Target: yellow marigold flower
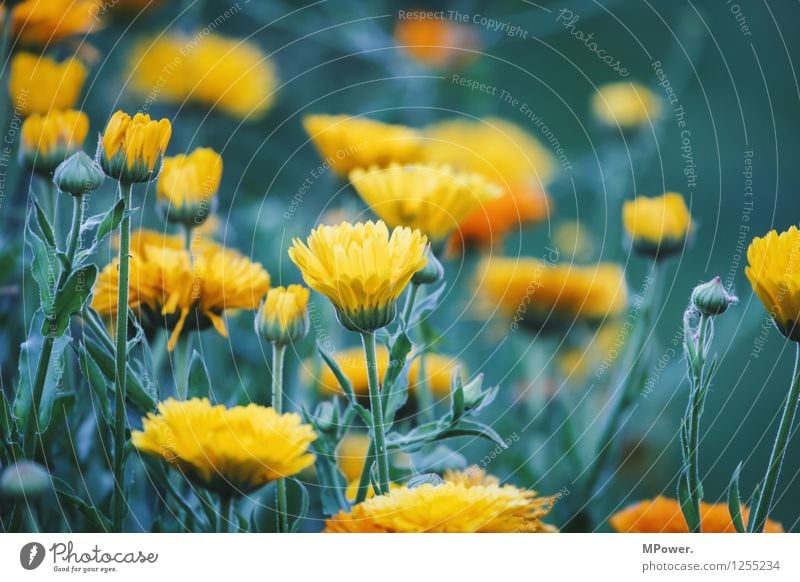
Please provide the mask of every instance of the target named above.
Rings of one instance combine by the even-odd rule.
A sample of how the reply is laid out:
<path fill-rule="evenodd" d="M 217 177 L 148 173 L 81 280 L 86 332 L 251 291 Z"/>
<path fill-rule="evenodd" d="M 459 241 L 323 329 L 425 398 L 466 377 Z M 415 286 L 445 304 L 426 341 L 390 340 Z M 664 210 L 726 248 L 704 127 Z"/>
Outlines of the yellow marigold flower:
<path fill-rule="evenodd" d="M 142 41 L 134 47 L 129 63 L 131 86 L 136 93 L 149 99 L 182 103 L 188 101 L 219 109 L 227 114 L 240 119 L 257 119 L 267 112 L 274 102 L 278 79 L 275 66 L 258 45 L 241 39 L 213 34 L 198 36 L 175 35 Z"/>
<path fill-rule="evenodd" d="M 394 35 L 396 44 L 416 60 L 425 65 L 436 68 L 447 68 L 460 67 L 477 57 L 479 48 L 478 36 L 473 28 L 463 24 L 442 19 L 426 18 L 399 20 L 395 26 Z"/>
<path fill-rule="evenodd" d="M 448 397 L 450 390 L 451 377 L 455 368 L 459 367 L 462 375 L 462 379 L 466 379 L 466 371 L 462 362 L 455 358 L 434 353 L 425 354 L 425 379 L 431 392 L 441 398 Z M 359 346 L 335 352 L 332 357 L 347 378 L 351 381 L 355 394 L 363 396 L 368 396 L 368 382 L 366 362 L 363 350 Z M 339 384 L 332 372 L 326 365 L 320 371 L 319 378 L 309 380 L 315 381 L 321 390 L 330 395 L 338 395 L 342 394 Z M 388 349 L 383 345 L 377 345 L 376 352 L 378 374 L 381 381 L 389 366 L 389 356 Z M 417 357 L 409 366 L 409 389 L 413 390 L 419 382 L 420 361 Z M 312 362 L 307 362 L 305 366 L 306 371 L 314 369 Z"/>
<path fill-rule="evenodd" d="M 477 273 L 476 288 L 479 299 L 479 307 L 485 314 L 490 315 L 497 311 L 510 320 L 512 329 L 522 326 L 534 328 L 569 326 L 577 319 L 595 325 L 623 313 L 627 306 L 627 289 L 623 270 L 619 265 L 608 263 L 585 266 L 570 264 L 559 265 L 530 258 L 493 258 L 484 260 Z"/>
<path fill-rule="evenodd" d="M 21 129 L 20 155 L 28 167 L 41 174 L 48 175 L 54 171 L 57 166 L 73 153 L 81 148 L 88 132 L 89 122 L 87 115 L 83 112 L 74 110 L 60 111 L 53 110 L 44 115 L 33 114 L 24 120 Z"/>
<path fill-rule="evenodd" d="M 755 293 L 764 305 L 781 333 L 793 341 L 800 341 L 800 284 L 800 265 L 798 261 L 800 250 L 800 230 L 792 225 L 789 229 L 779 234 L 774 229 L 762 237 L 755 237 L 748 248 L 747 254 L 748 262 L 745 273 Z"/>
<path fill-rule="evenodd" d="M 679 193 L 669 192 L 661 196 L 652 198 L 639 196 L 634 200 L 625 202 L 623 206 L 623 221 L 624 227 L 634 249 L 641 254 L 657 258 L 664 258 L 683 249 L 693 230 L 692 219 L 683 197 Z"/>
<path fill-rule="evenodd" d="M 498 197 L 502 192 L 499 187 L 489 182 L 481 175 L 472 173 L 455 171 L 448 165 L 401 165 L 393 163 L 383 169 L 373 165 L 367 170 L 358 168 L 349 173 L 349 177 L 354 187 L 366 204 L 391 227 L 404 226 L 419 230 L 428 236 L 434 244 L 449 235 L 463 221 L 485 203 Z"/>
<path fill-rule="evenodd" d="M 152 120 L 148 114 L 137 113 L 133 118 L 123 111 L 117 111 L 110 119 L 102 136 L 98 158 L 107 175 L 125 183 L 147 182 L 155 178 L 160 170 L 164 154 L 170 139 L 172 131 L 171 125 L 168 119 Z"/>
<path fill-rule="evenodd" d="M 688 527 L 681 512 L 680 505 L 677 500 L 660 496 L 650 500 L 644 500 L 618 512 L 610 518 L 609 523 L 615 531 L 623 533 L 689 533 Z M 735 528 L 730 517 L 728 503 L 712 504 L 700 501 L 701 527 L 703 533 L 735 533 Z M 772 533 L 780 533 L 784 531 L 781 524 L 772 520 L 768 520 L 764 531 Z M 750 513 L 750 508 L 743 506 L 741 511 L 743 520 L 746 524 Z"/>
<path fill-rule="evenodd" d="M 44 46 L 56 43 L 68 37 L 87 34 L 101 27 L 99 10 L 101 7 L 96 0 L 25 0 L 12 9 L 12 25 L 13 35 L 23 43 Z"/>
<path fill-rule="evenodd" d="M 371 441 L 369 435 L 363 432 L 348 432 L 342 439 L 339 444 L 336 451 L 336 462 L 339 469 L 345 477 L 348 482 L 357 482 L 360 478 Z"/>
<path fill-rule="evenodd" d="M 619 126 L 626 129 L 644 125 L 661 114 L 661 101 L 653 92 L 642 84 L 624 81 L 602 85 L 592 97 L 592 110 L 595 116 L 603 123 L 610 126 Z"/>
<path fill-rule="evenodd" d="M 266 340 L 279 345 L 283 345 L 300 340 L 308 333 L 309 321 L 307 306 L 310 294 L 309 289 L 300 285 L 290 285 L 286 287 L 276 287 L 269 290 L 256 318 L 256 329 Z"/>
<path fill-rule="evenodd" d="M 129 295 L 129 308 L 138 313 L 144 324 L 165 326 L 172 331 L 168 346 L 172 351 L 190 314 L 200 330 L 212 326 L 223 336 L 227 338 L 227 329 L 222 316 L 225 310 L 242 309 L 254 310 L 269 288 L 270 276 L 260 264 L 252 262 L 237 252 L 210 241 L 200 241 L 194 245 L 191 252 L 181 247 L 175 247 L 175 238 L 157 233 L 133 234 L 131 248 Z M 101 315 L 116 316 L 116 292 L 119 283 L 117 259 L 98 274 L 91 306 Z"/>
<path fill-rule="evenodd" d="M 327 166 L 340 176 L 345 176 L 356 167 L 385 166 L 392 162 L 405 163 L 416 161 L 421 143 L 421 137 L 418 131 L 405 126 L 388 124 L 362 117 L 355 117 L 347 115 L 308 115 L 303 120 L 304 127 Z"/>
<path fill-rule="evenodd" d="M 157 414 L 151 413 L 144 419 L 142 431 L 132 431 L 131 438 L 133 445 L 140 451 L 163 460 L 200 485 L 223 495 L 241 495 L 252 491 L 272 481 L 294 475 L 313 464 L 316 457 L 308 451 L 310 444 L 317 438 L 311 426 L 302 423 L 299 415 L 294 413 L 280 414 L 273 409 L 253 404 L 226 409 L 224 405 L 212 405 L 209 400 L 196 398 L 186 401 L 177 401 L 171 398 L 159 404 Z"/>
<path fill-rule="evenodd" d="M 462 474 L 448 474 L 444 482 L 438 485 L 427 483 L 414 487 L 398 487 L 384 495 L 373 497 L 353 507 L 350 513 L 341 512 L 327 521 L 325 531 L 329 533 L 531 533 L 556 531 L 552 527 L 540 521 L 552 510 L 553 498 L 537 498 L 535 491 L 523 490 L 511 485 L 500 485 L 495 478 L 487 477 L 475 467 Z"/>
<path fill-rule="evenodd" d="M 181 154 L 173 157 L 164 157 L 162 169 L 157 180 L 157 196 L 162 212 L 168 221 L 182 224 L 189 228 L 193 228 L 203 223 L 212 213 L 221 179 L 223 164 L 221 156 L 209 148 L 198 148 L 188 155 Z"/>
<path fill-rule="evenodd" d="M 288 252 L 291 259 L 302 272 L 304 280 L 311 288 L 324 295 L 335 305 L 339 322 L 351 331 L 373 331 L 389 324 L 395 317 L 397 300 L 415 273 L 427 265 L 427 238 L 418 231 L 403 227 L 395 228 L 390 234 L 385 222 L 369 222 L 352 224 L 344 222 L 336 226 L 320 226 L 311 232 L 305 243 L 296 238 Z"/>
<path fill-rule="evenodd" d="M 45 115 L 52 110 L 68 110 L 74 107 L 78 99 L 87 76 L 87 70 L 78 59 L 70 59 L 60 62 L 50 58 L 21 51 L 12 58 L 9 85 L 9 90 L 14 110 L 24 117 L 36 113 Z"/>

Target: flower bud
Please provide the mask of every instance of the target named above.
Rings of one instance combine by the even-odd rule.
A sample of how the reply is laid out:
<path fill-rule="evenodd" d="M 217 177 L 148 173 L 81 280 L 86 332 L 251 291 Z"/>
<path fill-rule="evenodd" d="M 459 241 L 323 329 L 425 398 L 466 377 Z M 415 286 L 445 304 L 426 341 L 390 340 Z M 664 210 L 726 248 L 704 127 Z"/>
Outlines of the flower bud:
<path fill-rule="evenodd" d="M 710 281 L 696 286 L 693 291 L 691 297 L 691 301 L 694 307 L 701 313 L 708 316 L 714 316 L 725 312 L 729 306 L 736 303 L 738 299 L 727 291 L 722 283 L 720 278 L 717 276 Z"/>
<path fill-rule="evenodd" d="M 429 249 L 427 257 L 427 263 L 425 267 L 414 274 L 411 280 L 411 284 L 422 285 L 427 285 L 434 284 L 442 280 L 444 276 L 444 268 L 433 252 Z"/>
<path fill-rule="evenodd" d="M 121 111 L 117 111 L 110 119 L 100 140 L 97 155 L 98 161 L 107 175 L 121 182 L 130 184 L 148 182 L 156 178 L 161 168 L 164 153 L 170 140 L 172 129 L 168 119 L 152 120 L 149 115 L 138 113 L 132 117 Z"/>
<path fill-rule="evenodd" d="M 82 151 L 78 151 L 63 162 L 56 168 L 53 177 L 53 181 L 60 191 L 76 196 L 80 196 L 98 188 L 104 180 L 105 176 L 99 165 Z"/>
<path fill-rule="evenodd" d="M 9 466 L 0 475 L 0 496 L 18 498 L 25 498 L 36 497 L 42 494 L 49 488 L 51 481 L 50 474 L 40 465 L 30 461 L 22 461 Z"/>
<path fill-rule="evenodd" d="M 256 331 L 267 340 L 277 345 L 285 345 L 300 340 L 308 333 L 309 325 L 307 306 L 310 291 L 301 285 L 291 285 L 287 287 L 276 287 L 269 290 L 256 318 Z"/>

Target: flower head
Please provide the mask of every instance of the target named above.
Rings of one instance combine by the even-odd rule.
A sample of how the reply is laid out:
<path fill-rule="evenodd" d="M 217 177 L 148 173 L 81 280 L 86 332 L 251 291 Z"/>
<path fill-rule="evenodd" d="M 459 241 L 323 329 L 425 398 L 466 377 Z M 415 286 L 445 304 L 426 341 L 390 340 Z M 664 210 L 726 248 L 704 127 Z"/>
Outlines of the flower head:
<path fill-rule="evenodd" d="M 70 59 L 60 62 L 50 58 L 22 51 L 12 58 L 9 85 L 9 91 L 14 109 L 24 117 L 35 113 L 44 115 L 53 110 L 65 110 L 72 109 L 78 100 L 88 72 L 78 59 Z"/>
<path fill-rule="evenodd" d="M 333 533 L 530 533 L 555 531 L 552 527 L 540 521 L 551 511 L 553 499 L 537 497 L 534 491 L 520 489 L 511 485 L 500 485 L 497 479 L 487 476 L 475 467 L 463 473 L 446 474 L 444 482 L 439 484 L 425 483 L 415 487 L 407 486 L 395 488 L 387 494 L 373 497 L 353 507 L 350 513 L 341 512 L 326 522 L 326 532 Z"/>
<path fill-rule="evenodd" d="M 601 86 L 592 98 L 592 111 L 599 120 L 606 125 L 614 127 L 618 126 L 626 129 L 641 126 L 649 123 L 651 119 L 657 118 L 661 111 L 661 101 L 650 89 L 638 83 L 624 81 Z"/>
<path fill-rule="evenodd" d="M 371 331 L 388 325 L 394 318 L 396 311 L 396 301 L 415 273 L 427 264 L 427 238 L 418 231 L 403 227 L 396 228 L 390 233 L 384 222 L 369 222 L 352 224 L 344 222 L 336 226 L 321 225 L 311 232 L 305 243 L 295 238 L 288 254 L 302 272 L 305 282 L 313 289 L 326 296 L 336 307 L 338 317 L 343 326 L 354 331 Z"/>
<path fill-rule="evenodd" d="M 210 241 L 200 241 L 194 245 L 191 252 L 181 247 L 175 239 L 158 233 L 134 233 L 131 239 L 131 251 L 129 293 L 129 307 L 138 313 L 144 324 L 166 327 L 172 331 L 168 347 L 173 350 L 188 318 L 199 330 L 212 326 L 226 338 L 227 330 L 223 317 L 225 310 L 244 309 L 255 310 L 271 285 L 269 274 L 260 264 L 252 262 L 237 252 Z M 101 315 L 116 316 L 116 299 L 119 280 L 117 259 L 101 271 L 96 281 L 92 305 Z"/>
<path fill-rule="evenodd" d="M 625 533 L 690 533 L 681 511 L 679 501 L 660 496 L 650 500 L 642 501 L 616 513 L 610 518 L 609 523 L 615 531 Z M 712 504 L 700 501 L 701 527 L 703 533 L 734 533 L 735 529 L 730 516 L 728 504 Z M 773 533 L 784 532 L 781 524 L 771 520 L 767 520 L 765 531 Z M 746 524 L 750 512 L 749 508 L 742 506 L 741 511 L 743 520 Z"/>
<path fill-rule="evenodd" d="M 479 298 L 479 305 L 483 312 L 491 314 L 497 310 L 512 322 L 513 329 L 520 325 L 536 329 L 569 326 L 575 321 L 597 324 L 621 314 L 627 308 L 627 288 L 622 268 L 617 264 L 601 263 L 590 266 L 579 266 L 572 264 L 558 264 L 527 258 L 494 258 L 484 260 L 476 279 L 476 288 Z"/>
<path fill-rule="evenodd" d="M 669 192 L 661 196 L 650 198 L 639 196 L 634 200 L 625 202 L 623 206 L 623 221 L 624 227 L 634 249 L 641 254 L 657 258 L 664 258 L 683 249 L 693 230 L 692 219 L 683 197 L 679 193 Z"/>
<path fill-rule="evenodd" d="M 315 457 L 308 450 L 316 435 L 311 426 L 302 423 L 298 413 L 279 414 L 274 409 L 252 404 L 227 409 L 221 405 L 212 405 L 206 398 L 177 401 L 171 398 L 159 404 L 157 414 L 151 413 L 144 419 L 142 431 L 132 431 L 131 438 L 134 446 L 140 451 L 160 459 L 175 467 L 193 481 L 202 486 L 225 495 L 238 495 L 250 492 L 271 481 L 294 475 L 313 464 Z"/>
<path fill-rule="evenodd" d="M 354 117 L 347 115 L 309 115 L 302 120 L 305 129 L 322 157 L 337 175 L 344 176 L 357 167 L 384 166 L 392 162 L 403 163 L 416 161 L 421 143 L 419 131 L 400 125 L 392 125 L 361 117 Z"/>
<path fill-rule="evenodd" d="M 307 306 L 310 292 L 308 288 L 298 285 L 290 285 L 286 287 L 275 287 L 269 290 L 256 318 L 256 329 L 266 340 L 279 345 L 291 343 L 302 339 L 308 332 L 309 322 Z"/>
<path fill-rule="evenodd" d="M 22 43 L 43 46 L 58 42 L 69 37 L 86 34 L 101 27 L 101 23 L 98 17 L 98 6 L 96 0 L 26 0 L 19 3 L 12 11 L 12 27 L 14 36 L 20 39 Z"/>
<path fill-rule="evenodd" d="M 133 118 L 123 111 L 117 111 L 110 119 L 102 136 L 98 153 L 99 162 L 108 176 L 126 183 L 146 182 L 155 178 L 160 170 L 164 154 L 170 139 L 172 131 L 171 125 L 168 119 L 152 120 L 148 114 L 137 113 Z"/>
<path fill-rule="evenodd" d="M 223 166 L 222 157 L 210 148 L 198 148 L 188 155 L 181 154 L 173 157 L 164 158 L 163 166 L 157 180 L 157 197 L 163 213 L 169 221 L 183 224 L 189 228 L 193 228 L 204 222 L 212 214 L 215 197 L 219 189 Z"/>
<path fill-rule="evenodd" d="M 45 176 L 50 175 L 61 162 L 81 148 L 89 129 L 89 120 L 84 112 L 71 110 L 65 111 L 53 110 L 43 115 L 35 113 L 24 120 L 21 130 L 20 155 L 27 166 L 35 172 Z"/>
<path fill-rule="evenodd" d="M 444 239 L 462 222 L 485 203 L 499 197 L 501 189 L 478 174 L 456 171 L 445 165 L 412 165 L 402 166 L 394 163 L 384 168 L 373 166 L 367 170 L 358 168 L 349 173 L 350 180 L 361 197 L 377 215 L 391 227 L 404 226 L 420 230 L 434 242 Z"/>
<path fill-rule="evenodd" d="M 755 237 L 748 248 L 747 254 L 748 262 L 745 273 L 755 293 L 764 305 L 781 333 L 793 341 L 800 341 L 800 284 L 800 230 L 792 225 L 789 229 L 779 234 L 774 229 L 762 237 Z"/>
<path fill-rule="evenodd" d="M 477 56 L 479 47 L 478 36 L 473 28 L 463 24 L 442 19 L 430 18 L 419 18 L 398 20 L 394 30 L 395 43 L 417 61 L 428 67 L 446 69 L 465 65 Z"/>

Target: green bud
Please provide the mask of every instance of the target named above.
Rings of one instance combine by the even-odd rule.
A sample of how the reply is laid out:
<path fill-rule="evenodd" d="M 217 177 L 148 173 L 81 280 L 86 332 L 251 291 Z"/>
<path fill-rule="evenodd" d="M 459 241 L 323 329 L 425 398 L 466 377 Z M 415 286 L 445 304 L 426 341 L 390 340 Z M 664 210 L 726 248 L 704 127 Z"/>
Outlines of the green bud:
<path fill-rule="evenodd" d="M 428 253 L 427 259 L 428 259 L 427 265 L 421 270 L 414 274 L 411 280 L 411 284 L 424 285 L 434 284 L 442 280 L 444 276 L 444 268 L 431 249 Z"/>
<path fill-rule="evenodd" d="M 76 196 L 80 196 L 97 189 L 102 184 L 105 177 L 103 172 L 98 164 L 82 151 L 78 151 L 72 155 L 56 167 L 53 177 L 53 181 L 60 191 Z"/>
<path fill-rule="evenodd" d="M 738 302 L 738 299 L 727 291 L 721 281 L 720 277 L 717 276 L 709 282 L 701 284 L 695 287 L 691 296 L 691 301 L 694 307 L 701 313 L 708 316 L 713 316 L 721 314 L 727 310 L 729 306 Z"/>
<path fill-rule="evenodd" d="M 0 495 L 15 498 L 28 498 L 40 496 L 50 487 L 51 481 L 49 473 L 40 465 L 31 461 L 22 461 L 9 466 L 0 475 Z"/>

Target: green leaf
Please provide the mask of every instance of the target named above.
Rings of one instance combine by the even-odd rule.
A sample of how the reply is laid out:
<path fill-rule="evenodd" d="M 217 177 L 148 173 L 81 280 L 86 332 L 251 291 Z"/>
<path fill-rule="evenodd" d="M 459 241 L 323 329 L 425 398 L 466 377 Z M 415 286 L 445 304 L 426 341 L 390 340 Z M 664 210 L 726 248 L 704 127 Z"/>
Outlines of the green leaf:
<path fill-rule="evenodd" d="M 681 473 L 678 480 L 678 498 L 681 510 L 690 532 L 697 531 L 700 525 L 700 517 L 697 513 L 693 505 L 690 490 L 688 474 L 688 468 L 684 468 Z"/>
<path fill-rule="evenodd" d="M 317 349 L 323 360 L 330 369 L 336 378 L 348 402 L 359 415 L 367 426 L 372 426 L 372 417 L 370 411 L 360 404 L 358 402 L 351 383 L 349 379 L 344 374 L 334 359 L 318 344 Z"/>
<path fill-rule="evenodd" d="M 209 375 L 204 362 L 197 350 L 193 350 L 189 368 L 188 385 L 188 398 L 210 398 L 211 389 Z"/>
<path fill-rule="evenodd" d="M 491 427 L 479 421 L 471 419 L 464 418 L 454 427 L 442 432 L 437 438 L 436 441 L 462 436 L 475 436 L 490 441 L 504 450 L 508 448 L 506 441 Z"/>
<path fill-rule="evenodd" d="M 87 518 L 92 525 L 94 530 L 98 532 L 110 532 L 112 528 L 111 520 L 96 507 L 75 495 L 67 483 L 57 477 L 53 477 L 53 482 L 55 491 L 60 501 L 67 505 L 71 505 Z"/>
<path fill-rule="evenodd" d="M 388 425 L 392 425 L 396 413 L 406 402 L 408 398 L 408 382 L 409 372 L 413 359 L 408 357 L 412 347 L 412 343 L 404 331 L 400 330 L 393 336 L 389 349 L 389 364 L 382 383 L 382 394 L 384 413 L 384 422 Z"/>
<path fill-rule="evenodd" d="M 453 422 L 457 421 L 464 415 L 465 409 L 464 389 L 460 373 L 460 367 L 456 365 L 451 374 L 451 386 L 450 390 L 451 398 L 451 415 Z"/>
<path fill-rule="evenodd" d="M 33 254 L 31 269 L 32 275 L 39 291 L 40 303 L 45 310 L 50 311 L 52 305 L 55 285 L 60 275 L 60 266 L 53 247 L 49 247 L 30 227 L 28 230 L 27 243 Z"/>
<path fill-rule="evenodd" d="M 109 384 L 108 380 L 103 374 L 96 362 L 92 359 L 87 350 L 85 343 L 81 342 L 78 352 L 78 359 L 81 370 L 90 387 L 98 398 L 99 405 L 101 414 L 105 422 L 110 425 L 112 417 L 109 395 Z"/>
<path fill-rule="evenodd" d="M 0 441 L 5 444 L 11 442 L 16 430 L 13 417 L 11 413 L 11 407 L 4 390 L 0 389 Z"/>
<path fill-rule="evenodd" d="M 34 214 L 35 214 L 40 231 L 46 243 L 52 248 L 57 247 L 53 227 L 43 210 L 36 199 L 33 199 Z"/>
<path fill-rule="evenodd" d="M 52 315 L 45 321 L 42 330 L 42 334 L 57 338 L 64 334 L 69 326 L 71 316 L 80 312 L 90 296 L 97 276 L 97 267 L 92 264 L 76 269 L 59 290 L 56 296 Z"/>
<path fill-rule="evenodd" d="M 285 481 L 291 482 L 297 485 L 301 492 L 301 507 L 295 520 L 290 524 L 290 533 L 296 533 L 299 529 L 303 521 L 308 514 L 310 503 L 310 497 L 307 489 L 300 480 L 289 478 Z"/>
<path fill-rule="evenodd" d="M 447 282 L 443 282 L 437 289 L 426 296 L 414 306 L 413 313 L 411 320 L 423 320 L 434 311 L 438 308 L 443 294 L 447 286 Z"/>
<path fill-rule="evenodd" d="M 81 227 L 81 238 L 85 239 L 87 234 L 92 230 L 97 228 L 96 232 L 91 244 L 82 250 L 76 255 L 75 264 L 76 266 L 84 263 L 87 258 L 94 254 L 99 246 L 108 236 L 112 232 L 118 228 L 122 220 L 126 216 L 124 200 L 120 198 L 116 203 L 109 211 L 90 217 L 84 221 Z"/>
<path fill-rule="evenodd" d="M 745 533 L 745 528 L 741 512 L 741 504 L 739 488 L 739 478 L 742 467 L 741 461 L 737 466 L 733 474 L 729 485 L 727 498 L 729 511 L 734 527 L 738 533 Z"/>

